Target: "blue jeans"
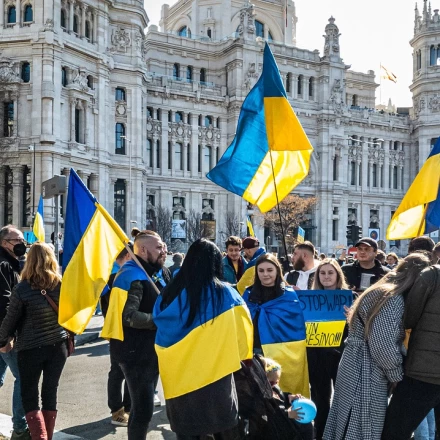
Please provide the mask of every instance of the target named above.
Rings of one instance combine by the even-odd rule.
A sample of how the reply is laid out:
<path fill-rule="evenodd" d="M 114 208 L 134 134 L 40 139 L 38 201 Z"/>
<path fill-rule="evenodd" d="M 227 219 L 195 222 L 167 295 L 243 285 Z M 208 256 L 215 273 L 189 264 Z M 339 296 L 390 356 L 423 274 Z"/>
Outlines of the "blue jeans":
<path fill-rule="evenodd" d="M 435 421 L 434 410 L 432 409 L 427 416 L 421 423 L 414 432 L 414 440 L 435 440 L 435 434 L 436 428 Z"/>
<path fill-rule="evenodd" d="M 0 387 L 2 387 L 4 383 L 4 379 L 6 374 L 7 367 L 7 365 L 1 356 L 0 358 Z"/>
<path fill-rule="evenodd" d="M 13 427 L 14 431 L 20 432 L 27 429 L 27 424 L 25 418 L 25 414 L 22 403 L 21 394 L 20 378 L 19 374 L 17 358 L 17 353 L 14 349 L 8 353 L 0 353 L 0 356 L 9 368 L 11 372 L 15 379 L 14 385 L 12 407 L 12 417 Z"/>

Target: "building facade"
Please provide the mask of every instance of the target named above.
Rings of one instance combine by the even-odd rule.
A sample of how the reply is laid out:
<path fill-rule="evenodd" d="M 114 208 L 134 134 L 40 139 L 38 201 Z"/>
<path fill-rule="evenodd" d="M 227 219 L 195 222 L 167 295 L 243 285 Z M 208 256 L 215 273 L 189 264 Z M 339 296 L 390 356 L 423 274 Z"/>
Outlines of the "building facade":
<path fill-rule="evenodd" d="M 160 27 L 149 25 L 142 1 L 52 0 L 43 4 L 36 0 L 0 0 L 0 120 L 0 224 L 13 223 L 28 229 L 37 204 L 42 181 L 75 169 L 91 191 L 123 227 L 160 228 L 173 222 L 172 243 L 185 248 L 184 223 L 193 236 L 201 222 L 206 234 L 220 244 L 229 233 L 245 234 L 245 217 L 250 214 L 260 241 L 272 234 L 264 229 L 263 216 L 240 198 L 217 187 L 205 177 L 232 141 L 243 101 L 261 73 L 263 46 L 268 40 L 279 67 L 289 99 L 314 148 L 309 175 L 294 192 L 302 196 L 318 196 L 318 203 L 303 226 L 307 237 L 327 253 L 346 246 L 346 224 L 362 225 L 365 236 L 369 228 L 378 230 L 383 241 L 390 218 L 434 143 L 440 122 L 440 99 L 438 93 L 440 46 L 435 42 L 440 33 L 438 10 L 431 12 L 425 0 L 422 14 L 415 10 L 414 51 L 413 109 L 392 113 L 375 109 L 375 72 L 353 72 L 342 58 L 343 48 L 335 20 L 330 18 L 325 30 L 322 53 L 296 47 L 296 15 L 293 1 L 257 0 L 252 4 L 238 0 L 179 0 L 173 7 L 163 6 Z M 49 237 L 57 215 L 63 225 L 66 198 L 62 198 L 60 213 L 55 212 L 53 200 L 44 200 L 46 231 Z M 385 249 L 405 253 L 405 243 L 383 242 Z M 277 245 L 274 236 L 264 243 Z"/>

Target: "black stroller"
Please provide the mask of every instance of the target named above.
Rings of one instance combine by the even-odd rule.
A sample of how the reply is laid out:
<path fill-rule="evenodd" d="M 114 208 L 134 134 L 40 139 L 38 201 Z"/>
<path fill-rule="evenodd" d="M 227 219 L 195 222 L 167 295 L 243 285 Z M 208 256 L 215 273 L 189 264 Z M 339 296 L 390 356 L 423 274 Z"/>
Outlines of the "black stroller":
<path fill-rule="evenodd" d="M 267 379 L 264 367 L 260 357 L 256 354 L 252 360 L 242 362 L 242 368 L 234 374 L 235 381 L 238 398 L 239 412 L 239 425 L 243 440 L 301 440 L 303 439 L 298 429 L 292 421 L 288 418 L 286 413 L 280 407 L 273 397 L 273 392 L 270 384 Z"/>

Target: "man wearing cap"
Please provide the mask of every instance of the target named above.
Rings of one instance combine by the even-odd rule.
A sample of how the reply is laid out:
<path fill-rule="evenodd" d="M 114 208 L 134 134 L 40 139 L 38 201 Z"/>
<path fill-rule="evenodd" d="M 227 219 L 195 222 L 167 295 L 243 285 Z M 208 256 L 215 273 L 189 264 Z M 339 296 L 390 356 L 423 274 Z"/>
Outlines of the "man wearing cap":
<path fill-rule="evenodd" d="M 253 237 L 248 237 L 243 240 L 242 245 L 242 249 L 248 261 L 245 271 L 241 278 L 237 284 L 237 289 L 242 296 L 247 287 L 254 284 L 255 276 L 255 267 L 256 261 L 258 257 L 266 253 L 265 249 L 261 247 L 257 238 Z"/>
<path fill-rule="evenodd" d="M 357 292 L 362 292 L 384 276 L 384 275 L 390 271 L 387 267 L 383 266 L 376 258 L 378 247 L 376 240 L 368 237 L 364 237 L 355 244 L 357 251 L 357 260 L 353 263 L 342 266 L 342 270 L 351 289 Z"/>

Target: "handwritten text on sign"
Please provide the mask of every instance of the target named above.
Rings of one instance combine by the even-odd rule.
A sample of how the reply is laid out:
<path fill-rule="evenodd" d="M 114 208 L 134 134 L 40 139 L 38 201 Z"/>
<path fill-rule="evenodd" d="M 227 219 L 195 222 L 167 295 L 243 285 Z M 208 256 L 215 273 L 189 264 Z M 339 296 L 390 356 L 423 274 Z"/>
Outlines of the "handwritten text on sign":
<path fill-rule="evenodd" d="M 346 320 L 344 306 L 350 307 L 353 299 L 352 292 L 348 290 L 321 291 L 315 290 L 297 291 L 298 296 L 306 323 L 306 345 L 309 347 L 337 347 L 341 345 Z"/>

